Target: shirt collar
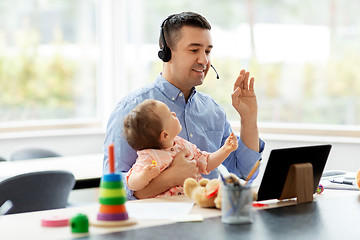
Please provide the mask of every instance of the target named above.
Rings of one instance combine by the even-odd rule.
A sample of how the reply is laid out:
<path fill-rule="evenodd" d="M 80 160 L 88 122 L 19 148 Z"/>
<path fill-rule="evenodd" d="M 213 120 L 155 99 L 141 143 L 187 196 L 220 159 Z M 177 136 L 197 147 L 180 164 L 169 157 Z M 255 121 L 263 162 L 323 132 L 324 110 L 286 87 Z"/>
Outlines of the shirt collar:
<path fill-rule="evenodd" d="M 174 101 L 176 100 L 180 93 L 182 94 L 181 90 L 176 87 L 170 83 L 163 77 L 161 73 L 160 72 L 155 81 L 156 88 L 157 86 L 161 92 L 171 100 Z M 192 97 L 195 95 L 196 91 L 195 87 L 194 86 L 190 94 L 188 101 L 191 101 Z"/>

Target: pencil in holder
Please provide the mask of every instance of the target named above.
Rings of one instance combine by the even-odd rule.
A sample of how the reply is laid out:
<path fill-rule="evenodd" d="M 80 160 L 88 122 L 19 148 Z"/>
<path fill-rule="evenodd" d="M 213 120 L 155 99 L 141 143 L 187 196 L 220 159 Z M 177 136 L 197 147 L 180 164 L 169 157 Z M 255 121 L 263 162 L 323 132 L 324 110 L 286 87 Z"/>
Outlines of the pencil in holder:
<path fill-rule="evenodd" d="M 222 210 L 221 220 L 223 223 L 230 224 L 243 224 L 250 223 L 254 222 L 253 210 L 252 203 L 253 199 L 252 192 L 250 186 L 244 186 L 238 185 L 234 186 L 224 185 L 222 187 L 222 197 L 221 212 Z"/>

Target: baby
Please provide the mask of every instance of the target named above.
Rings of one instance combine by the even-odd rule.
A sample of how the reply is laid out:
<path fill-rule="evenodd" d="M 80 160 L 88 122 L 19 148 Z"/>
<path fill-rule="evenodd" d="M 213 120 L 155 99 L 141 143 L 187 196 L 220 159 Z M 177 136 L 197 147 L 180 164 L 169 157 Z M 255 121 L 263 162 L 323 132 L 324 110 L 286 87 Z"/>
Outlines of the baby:
<path fill-rule="evenodd" d="M 127 185 L 130 189 L 135 191 L 143 189 L 151 180 L 155 178 L 170 165 L 174 158 L 182 149 L 186 149 L 189 154 L 185 157 L 197 161 L 198 173 L 207 174 L 219 166 L 229 155 L 233 151 L 237 149 L 238 145 L 238 140 L 234 133 L 230 134 L 225 143 L 221 148 L 213 153 L 209 153 L 198 149 L 195 145 L 177 135 L 181 132 L 182 127 L 175 113 L 170 111 L 166 104 L 160 101 L 147 99 L 134 108 L 124 119 L 124 133 L 127 141 L 132 148 L 137 151 L 138 157 L 135 163 L 129 171 L 126 178 Z M 176 186 L 155 197 L 178 195 L 184 194 L 182 186 Z"/>

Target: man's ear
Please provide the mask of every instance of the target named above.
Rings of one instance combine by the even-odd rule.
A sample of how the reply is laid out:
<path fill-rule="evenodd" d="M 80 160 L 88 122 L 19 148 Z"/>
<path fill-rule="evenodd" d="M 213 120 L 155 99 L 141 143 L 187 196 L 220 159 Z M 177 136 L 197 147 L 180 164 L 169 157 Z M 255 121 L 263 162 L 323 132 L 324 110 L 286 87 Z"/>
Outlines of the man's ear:
<path fill-rule="evenodd" d="M 160 135 L 160 141 L 167 141 L 169 137 L 169 135 L 166 131 L 162 131 Z"/>

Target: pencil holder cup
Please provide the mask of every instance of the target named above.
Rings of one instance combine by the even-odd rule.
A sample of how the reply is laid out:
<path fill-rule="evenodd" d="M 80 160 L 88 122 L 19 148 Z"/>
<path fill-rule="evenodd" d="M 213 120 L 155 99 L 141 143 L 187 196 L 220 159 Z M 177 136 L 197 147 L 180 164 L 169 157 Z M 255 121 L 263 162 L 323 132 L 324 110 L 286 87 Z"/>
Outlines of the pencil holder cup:
<path fill-rule="evenodd" d="M 250 223 L 254 222 L 254 219 L 252 205 L 253 198 L 250 186 L 232 186 L 222 185 L 221 212 L 221 222 L 228 224 L 243 224 Z"/>

